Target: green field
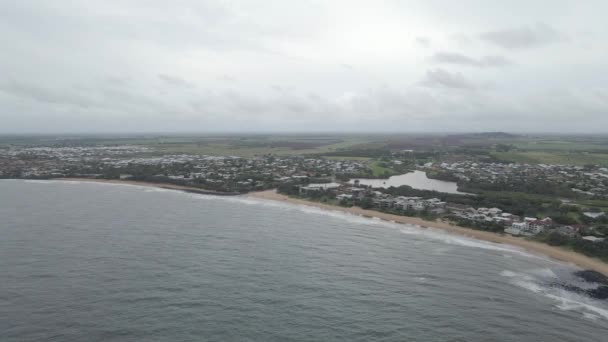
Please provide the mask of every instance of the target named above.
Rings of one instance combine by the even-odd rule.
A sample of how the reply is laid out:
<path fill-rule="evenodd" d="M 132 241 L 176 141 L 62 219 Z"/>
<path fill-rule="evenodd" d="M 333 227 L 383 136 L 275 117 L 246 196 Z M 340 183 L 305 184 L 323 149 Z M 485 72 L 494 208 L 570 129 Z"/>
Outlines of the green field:
<path fill-rule="evenodd" d="M 493 156 L 500 160 L 520 163 L 537 164 L 553 164 L 576 165 L 580 166 L 590 164 L 595 164 L 604 166 L 608 166 L 608 154 L 604 153 L 574 152 L 552 151 L 512 151 L 510 152 L 492 152 Z"/>
<path fill-rule="evenodd" d="M 256 135 L 236 136 L 209 136 L 177 137 L 160 137 L 144 139 L 140 138 L 131 140 L 125 139 L 117 139 L 98 141 L 99 144 L 111 145 L 126 144 L 147 146 L 155 150 L 155 154 L 176 154 L 181 153 L 203 155 L 252 157 L 267 154 L 272 154 L 284 156 L 289 155 L 300 155 L 323 154 L 350 148 L 352 146 L 367 142 L 365 138 L 357 136 L 310 136 L 304 135 L 298 136 Z M 345 159 L 349 157 L 339 157 Z"/>
<path fill-rule="evenodd" d="M 347 156 L 323 156 L 323 158 L 331 160 L 340 160 L 357 161 L 361 161 L 363 162 L 368 161 L 372 158 L 367 157 Z"/>
<path fill-rule="evenodd" d="M 390 168 L 381 166 L 379 161 L 374 161 L 374 162 L 370 164 L 370 168 L 374 177 L 382 177 L 387 175 L 391 175 L 396 174 L 394 170 Z"/>
<path fill-rule="evenodd" d="M 50 146 L 136 145 L 148 147 L 152 150 L 144 155 L 181 154 L 214 155 L 250 157 L 268 154 L 283 156 L 294 155 L 322 155 L 329 159 L 370 161 L 395 151 L 414 150 L 419 162 L 432 161 L 443 154 L 458 155 L 462 158 L 476 158 L 480 156 L 491 156 L 501 161 L 536 164 L 562 164 L 581 165 L 592 164 L 608 166 L 608 136 L 536 135 L 516 135 L 498 132 L 492 133 L 449 134 L 233 134 L 170 135 L 166 134 L 55 136 L 0 136 L 0 148 L 7 148 L 11 146 Z M 390 170 L 374 164 L 374 175 L 381 175 Z"/>

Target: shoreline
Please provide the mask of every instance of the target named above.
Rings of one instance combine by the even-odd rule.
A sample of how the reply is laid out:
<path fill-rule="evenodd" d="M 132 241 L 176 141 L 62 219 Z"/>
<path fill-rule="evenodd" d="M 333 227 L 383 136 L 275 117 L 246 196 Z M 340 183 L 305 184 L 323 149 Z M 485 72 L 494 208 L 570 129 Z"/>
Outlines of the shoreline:
<path fill-rule="evenodd" d="M 503 244 L 519 247 L 528 252 L 549 257 L 556 260 L 573 264 L 584 269 L 593 270 L 608 276 L 608 263 L 584 255 L 576 252 L 563 249 L 559 247 L 546 244 L 508 235 L 500 235 L 496 233 L 476 230 L 455 225 L 441 221 L 429 221 L 416 217 L 412 217 L 396 215 L 373 210 L 364 209 L 359 207 L 344 207 L 309 201 L 303 199 L 291 198 L 285 195 L 277 193 L 273 190 L 265 190 L 267 191 L 254 192 L 248 193 L 246 196 L 269 200 L 284 202 L 300 205 L 310 206 L 326 210 L 339 211 L 363 217 L 372 218 L 377 218 L 386 221 L 393 221 L 397 223 L 415 225 L 424 228 L 436 228 L 451 233 L 467 237 L 494 243 Z"/>
<path fill-rule="evenodd" d="M 475 239 L 500 244 L 515 246 L 532 253 L 549 257 L 559 261 L 573 264 L 585 269 L 594 270 L 608 277 L 608 263 L 586 256 L 582 254 L 546 244 L 508 235 L 500 235 L 496 233 L 476 230 L 455 225 L 441 221 L 430 221 L 415 217 L 397 215 L 356 207 L 343 207 L 294 198 L 278 193 L 274 190 L 257 191 L 244 194 L 215 192 L 194 187 L 170 184 L 138 181 L 84 178 L 57 178 L 48 180 L 73 181 L 99 183 L 122 184 L 167 189 L 209 195 L 234 196 L 239 195 L 261 199 L 314 207 L 331 211 L 338 211 L 368 218 L 377 218 L 385 221 L 415 225 L 421 228 L 435 228 L 451 233 Z"/>
<path fill-rule="evenodd" d="M 220 191 L 207 190 L 191 186 L 163 183 L 130 180 L 108 179 L 86 178 L 54 178 L 50 179 L 43 179 L 51 181 L 55 180 L 64 181 L 74 181 L 99 183 L 122 184 L 141 186 L 183 191 L 193 193 L 220 196 L 235 196 L 244 195 L 243 193 L 233 192 L 218 192 Z M 33 179 L 24 179 L 28 181 Z"/>

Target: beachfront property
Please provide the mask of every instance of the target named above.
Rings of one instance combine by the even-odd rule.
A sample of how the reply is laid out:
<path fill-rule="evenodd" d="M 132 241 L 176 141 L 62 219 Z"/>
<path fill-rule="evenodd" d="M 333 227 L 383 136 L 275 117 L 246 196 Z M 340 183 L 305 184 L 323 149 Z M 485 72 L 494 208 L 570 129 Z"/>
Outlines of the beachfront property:
<path fill-rule="evenodd" d="M 331 191 L 337 189 L 341 186 L 341 184 L 332 182 L 332 183 L 309 184 L 305 186 L 300 186 L 299 189 L 300 195 L 309 195 L 313 193 L 318 193 L 322 191 L 326 191 L 324 192 Z"/>
<path fill-rule="evenodd" d="M 513 222 L 511 226 L 505 229 L 504 232 L 513 235 L 533 236 L 538 234 L 542 232 L 553 224 L 552 219 L 548 217 L 540 220 L 536 218 L 527 217 L 521 222 Z"/>
<path fill-rule="evenodd" d="M 520 218 L 516 215 L 507 212 L 503 212 L 500 208 L 489 208 L 481 207 L 476 209 L 471 207 L 459 206 L 450 203 L 447 207 L 453 216 L 462 219 L 478 222 L 497 223 L 506 226 L 510 226 L 514 222 L 518 222 Z"/>
<path fill-rule="evenodd" d="M 0 178 L 33 178 L 80 177 L 161 182 L 198 187 L 210 190 L 239 193 L 276 188 L 283 185 L 295 187 L 294 193 L 304 197 L 325 197 L 336 200 L 343 205 L 355 205 L 407 215 L 431 215 L 480 228 L 501 231 L 512 235 L 533 236 L 545 231 L 554 232 L 567 237 L 579 237 L 585 233 L 602 237 L 603 232 L 592 230 L 602 225 L 606 219 L 604 212 L 597 208 L 580 206 L 581 219 L 569 225 L 556 225 L 534 218 L 522 218 L 498 208 L 474 208 L 466 205 L 445 202 L 438 198 L 397 196 L 389 195 L 383 190 L 361 185 L 356 180 L 348 184 L 348 179 L 369 172 L 369 163 L 361 160 L 337 160 L 320 157 L 280 156 L 266 155 L 247 158 L 232 156 L 216 156 L 185 154 L 153 155 L 151 148 L 123 145 L 119 146 L 46 147 L 12 146 L 0 151 Z M 420 170 L 449 174 L 463 183 L 474 182 L 486 186 L 490 184 L 524 185 L 531 178 L 544 179 L 552 183 L 568 184 L 575 196 L 561 199 L 564 205 L 577 206 L 575 199 L 586 198 L 600 199 L 608 193 L 608 168 L 559 165 L 543 165 L 487 163 L 475 161 L 459 161 L 455 162 L 430 162 L 416 166 Z"/>
<path fill-rule="evenodd" d="M 476 225 L 491 226 L 495 229 L 501 227 L 505 233 L 516 236 L 534 236 L 544 232 L 554 232 L 567 237 L 580 236 L 588 227 L 580 224 L 574 225 L 556 225 L 551 218 L 547 217 L 541 219 L 534 217 L 520 217 L 496 207 L 489 208 L 483 207 L 475 208 L 454 203 L 444 202 L 437 198 L 410 197 L 404 196 L 393 196 L 368 187 L 354 186 L 350 184 L 326 183 L 324 184 L 311 184 L 299 186 L 299 194 L 304 197 L 313 196 L 326 196 L 333 197 L 341 203 L 356 205 L 364 198 L 370 199 L 372 208 L 382 211 L 386 211 L 414 215 L 421 213 L 435 215 L 450 220 L 467 221 Z"/>
<path fill-rule="evenodd" d="M 605 240 L 605 238 L 602 238 L 594 236 L 583 236 L 582 239 L 587 241 L 594 242 L 601 242 Z"/>

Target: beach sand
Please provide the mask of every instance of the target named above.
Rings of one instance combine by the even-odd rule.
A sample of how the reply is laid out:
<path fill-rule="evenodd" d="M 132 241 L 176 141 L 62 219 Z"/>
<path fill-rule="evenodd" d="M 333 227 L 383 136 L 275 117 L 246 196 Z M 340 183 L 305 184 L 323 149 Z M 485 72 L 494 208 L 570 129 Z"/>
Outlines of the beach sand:
<path fill-rule="evenodd" d="M 128 180 L 108 179 L 84 178 L 56 178 L 51 180 L 69 181 L 80 182 L 109 183 L 114 184 L 123 184 L 152 187 L 167 189 L 178 190 L 203 194 L 228 196 L 234 195 L 238 195 L 238 193 L 224 193 L 211 190 L 207 190 L 196 187 L 190 186 L 186 186 L 164 183 L 160 183 Z"/>
<path fill-rule="evenodd" d="M 446 222 L 438 221 L 429 221 L 414 217 L 403 216 L 385 213 L 373 210 L 369 210 L 356 207 L 343 207 L 293 198 L 277 193 L 273 190 L 249 193 L 247 196 L 269 200 L 279 201 L 302 205 L 306 205 L 328 210 L 339 211 L 366 217 L 373 217 L 388 221 L 393 221 L 398 223 L 416 225 L 422 228 L 430 227 L 440 229 L 452 233 L 468 237 L 495 243 L 507 244 L 519 247 L 529 252 L 536 254 L 544 255 L 560 261 L 574 264 L 582 268 L 587 269 L 594 270 L 608 276 L 608 264 L 600 260 L 588 257 L 582 254 L 567 250 L 562 248 L 528 240 L 522 237 L 516 237 L 508 235 L 502 235 L 491 232 L 480 231 L 468 228 L 457 226 Z"/>
<path fill-rule="evenodd" d="M 560 261 L 574 264 L 582 268 L 596 271 L 608 276 L 608 263 L 572 251 L 538 242 L 527 240 L 523 238 L 476 230 L 458 226 L 443 221 L 428 221 L 420 218 L 396 215 L 354 207 L 343 207 L 293 198 L 278 193 L 274 190 L 266 190 L 268 191 L 252 192 L 244 196 L 267 200 L 286 202 L 294 204 L 310 206 L 328 210 L 339 211 L 365 217 L 373 217 L 388 221 L 393 221 L 397 223 L 416 225 L 422 228 L 430 227 L 472 238 L 496 243 L 513 245 L 532 253 L 543 255 Z M 156 183 L 120 180 L 112 180 L 81 178 L 62 178 L 61 181 L 80 181 L 104 183 L 127 184 L 185 191 L 192 191 L 202 193 L 212 194 L 215 192 L 203 190 L 199 188 L 161 183 Z"/>

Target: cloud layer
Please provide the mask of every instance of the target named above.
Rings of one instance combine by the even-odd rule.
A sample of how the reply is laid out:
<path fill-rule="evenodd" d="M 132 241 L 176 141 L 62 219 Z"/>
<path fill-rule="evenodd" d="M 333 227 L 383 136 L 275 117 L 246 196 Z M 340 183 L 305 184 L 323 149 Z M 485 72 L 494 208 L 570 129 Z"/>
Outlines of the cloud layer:
<path fill-rule="evenodd" d="M 604 42 L 608 31 L 602 14 L 608 7 L 602 0 L 586 7 L 567 2 L 541 1 L 534 4 L 525 1 L 499 2 L 484 7 L 471 0 L 453 3 L 418 2 L 320 1 L 277 2 L 217 1 L 123 1 L 119 3 L 76 1 L 67 3 L 24 0 L 0 3 L 0 37 L 5 47 L 0 57 L 0 133 L 112 132 L 323 131 L 433 131 L 604 132 L 608 124 L 608 89 L 605 77 L 608 73 L 608 47 Z"/>

